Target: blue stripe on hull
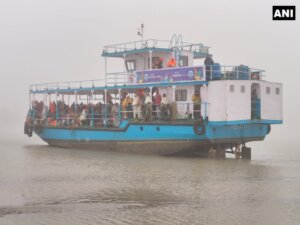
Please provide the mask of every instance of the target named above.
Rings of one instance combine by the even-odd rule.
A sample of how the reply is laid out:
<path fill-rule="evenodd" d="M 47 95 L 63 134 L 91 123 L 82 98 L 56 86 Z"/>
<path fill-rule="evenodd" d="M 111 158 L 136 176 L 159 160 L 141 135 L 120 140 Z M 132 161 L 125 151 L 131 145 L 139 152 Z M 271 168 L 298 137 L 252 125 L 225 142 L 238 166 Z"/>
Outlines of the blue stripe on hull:
<path fill-rule="evenodd" d="M 150 124 L 146 125 L 132 124 L 128 126 L 128 128 L 123 131 L 100 130 L 78 129 L 74 129 L 44 128 L 39 135 L 42 139 L 49 140 L 73 140 L 78 141 L 82 140 L 99 141 L 140 141 L 171 140 L 199 140 L 199 141 L 223 139 L 239 139 L 241 140 L 254 137 L 263 139 L 268 134 L 268 124 L 253 124 L 231 125 L 220 125 L 214 126 L 209 123 L 206 127 L 206 132 L 202 135 L 195 134 L 192 125 L 156 125 Z"/>

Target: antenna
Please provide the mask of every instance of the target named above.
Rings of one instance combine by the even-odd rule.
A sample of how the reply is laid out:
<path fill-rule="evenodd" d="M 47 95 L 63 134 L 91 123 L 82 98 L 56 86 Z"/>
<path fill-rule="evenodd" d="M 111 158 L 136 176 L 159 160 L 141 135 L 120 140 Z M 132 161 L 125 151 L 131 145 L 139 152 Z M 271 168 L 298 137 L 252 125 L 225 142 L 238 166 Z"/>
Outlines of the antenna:
<path fill-rule="evenodd" d="M 140 27 L 139 29 L 138 27 L 138 30 L 137 35 L 141 36 L 141 40 L 143 44 L 144 32 L 144 24 L 142 23 Z"/>

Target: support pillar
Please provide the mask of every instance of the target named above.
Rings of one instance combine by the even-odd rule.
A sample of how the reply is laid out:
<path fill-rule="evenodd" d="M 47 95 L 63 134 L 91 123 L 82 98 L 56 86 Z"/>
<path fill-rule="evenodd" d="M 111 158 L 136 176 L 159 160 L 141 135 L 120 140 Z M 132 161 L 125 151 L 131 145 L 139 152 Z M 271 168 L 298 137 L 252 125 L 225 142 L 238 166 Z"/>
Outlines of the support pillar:
<path fill-rule="evenodd" d="M 172 116 L 171 118 L 172 120 L 176 120 L 177 115 L 177 111 L 176 98 L 175 94 L 176 90 L 176 86 L 174 86 L 176 85 L 172 86 L 172 96 L 171 111 Z"/>
<path fill-rule="evenodd" d="M 105 106 L 104 119 L 104 126 L 107 127 L 107 90 L 104 90 L 104 102 Z"/>
<path fill-rule="evenodd" d="M 118 111 L 118 119 L 121 120 L 121 89 L 118 89 L 119 100 Z"/>
<path fill-rule="evenodd" d="M 56 128 L 58 124 L 59 112 L 58 99 L 58 94 L 56 91 L 55 96 L 56 94 Z"/>
<path fill-rule="evenodd" d="M 251 160 L 251 148 L 250 147 L 246 147 L 244 144 L 242 147 L 242 152 L 241 153 L 242 159 Z"/>
<path fill-rule="evenodd" d="M 91 98 L 92 110 L 91 114 L 92 113 L 91 117 L 92 115 L 92 122 L 91 126 L 94 127 L 94 92 L 92 89 L 91 94 Z"/>
<path fill-rule="evenodd" d="M 74 111 L 76 112 L 74 112 L 76 116 L 77 114 L 77 91 L 75 91 L 75 107 Z"/>
<path fill-rule="evenodd" d="M 107 85 L 107 57 L 105 57 L 105 85 Z"/>
<path fill-rule="evenodd" d="M 149 64 L 149 70 L 152 70 L 152 50 L 150 50 L 149 53 L 149 62 L 150 66 Z"/>

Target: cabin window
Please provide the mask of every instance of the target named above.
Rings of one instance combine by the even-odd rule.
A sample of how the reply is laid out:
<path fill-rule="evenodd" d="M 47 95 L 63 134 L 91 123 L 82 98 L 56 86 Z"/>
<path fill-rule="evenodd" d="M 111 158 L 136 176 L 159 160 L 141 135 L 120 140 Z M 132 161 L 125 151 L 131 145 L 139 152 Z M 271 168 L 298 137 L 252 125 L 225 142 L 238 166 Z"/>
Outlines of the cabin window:
<path fill-rule="evenodd" d="M 266 94 L 270 94 L 270 87 L 266 87 Z"/>
<path fill-rule="evenodd" d="M 241 92 L 244 93 L 245 93 L 245 85 L 241 85 Z"/>
<path fill-rule="evenodd" d="M 136 69 L 136 60 L 126 60 L 126 63 L 125 63 L 127 71 L 135 71 Z"/>
<path fill-rule="evenodd" d="M 276 94 L 279 95 L 280 93 L 280 88 L 276 88 Z"/>
<path fill-rule="evenodd" d="M 175 101 L 179 102 L 182 101 L 187 101 L 187 90 L 185 89 L 178 89 L 180 90 L 175 90 Z"/>
<path fill-rule="evenodd" d="M 179 67 L 187 67 L 188 65 L 188 56 L 181 56 L 183 55 L 179 56 L 179 64 L 178 62 Z"/>
<path fill-rule="evenodd" d="M 234 85 L 230 85 L 229 88 L 230 88 L 230 92 L 232 92 L 233 94 L 234 90 Z"/>
<path fill-rule="evenodd" d="M 157 68 L 160 60 L 159 57 L 152 57 L 152 69 L 159 69 Z M 150 58 L 148 58 L 148 68 L 150 68 Z"/>

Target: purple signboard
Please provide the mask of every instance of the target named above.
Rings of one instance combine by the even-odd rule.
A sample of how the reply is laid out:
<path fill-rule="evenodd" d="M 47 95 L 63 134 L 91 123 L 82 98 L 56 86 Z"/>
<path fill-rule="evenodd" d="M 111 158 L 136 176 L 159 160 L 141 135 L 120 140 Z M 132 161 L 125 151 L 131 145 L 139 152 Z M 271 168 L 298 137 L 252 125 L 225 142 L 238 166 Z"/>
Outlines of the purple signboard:
<path fill-rule="evenodd" d="M 185 67 L 183 68 L 175 68 L 148 70 L 136 72 L 136 82 L 137 84 L 148 83 L 164 83 L 183 81 L 197 81 L 204 80 L 203 73 L 203 67 Z"/>

